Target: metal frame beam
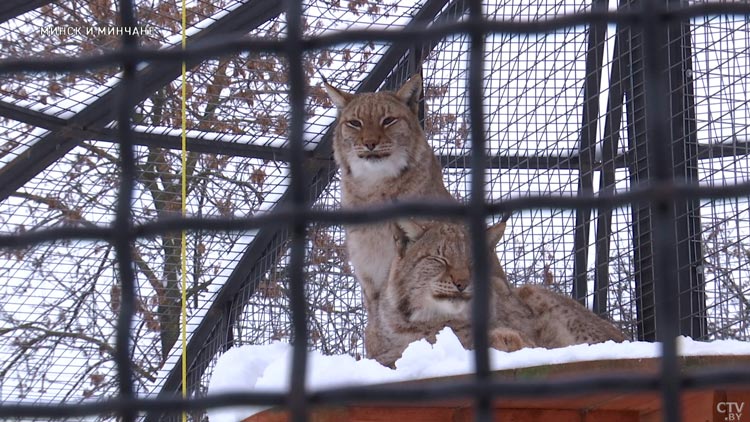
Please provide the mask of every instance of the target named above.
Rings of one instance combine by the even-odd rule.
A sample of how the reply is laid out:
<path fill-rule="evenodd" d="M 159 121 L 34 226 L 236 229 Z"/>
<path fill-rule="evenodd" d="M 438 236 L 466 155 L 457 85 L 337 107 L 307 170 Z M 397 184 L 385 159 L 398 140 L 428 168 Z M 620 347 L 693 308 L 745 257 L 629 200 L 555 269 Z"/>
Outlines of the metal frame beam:
<path fill-rule="evenodd" d="M 644 66 L 642 34 L 630 27 L 622 38 L 622 46 L 630 70 L 626 72 L 625 83 L 626 107 L 628 119 L 627 131 L 629 156 L 628 163 L 630 186 L 636 186 L 649 180 L 646 126 Z M 635 291 L 636 297 L 637 335 L 639 341 L 656 341 L 655 301 L 654 290 L 654 266 L 651 234 L 652 228 L 652 219 L 648 204 L 633 204 L 631 208 Z"/>
<path fill-rule="evenodd" d="M 70 119 L 65 120 L 65 124 L 37 141 L 28 149 L 0 169 L 0 202 L 5 199 L 46 168 L 62 157 L 82 141 L 80 128 L 102 127 L 111 121 L 114 110 L 110 105 L 116 103 L 122 89 L 120 83 L 108 91 Z M 237 7 L 191 38 L 189 42 L 239 31 L 249 31 L 281 13 L 281 2 L 258 0 L 252 0 Z M 138 92 L 134 93 L 134 101 L 138 102 L 142 101 L 158 89 L 176 79 L 181 71 L 181 64 L 176 62 L 151 63 L 138 71 L 135 78 L 139 84 Z M 188 69 L 196 66 L 200 62 L 196 60 L 187 62 Z M 174 49 L 182 48 L 176 45 Z"/>
<path fill-rule="evenodd" d="M 37 111 L 29 110 L 16 105 L 0 101 L 0 116 L 8 118 L 52 131 L 59 131 L 63 129 L 76 136 L 83 141 L 88 140 L 117 143 L 117 129 L 102 127 L 72 127 L 68 125 L 66 120 Z M 287 161 L 287 152 L 284 148 L 204 139 L 187 136 L 187 150 L 193 152 L 222 155 L 227 155 L 276 161 Z M 182 148 L 180 136 L 133 131 L 132 133 L 134 145 L 163 148 L 167 149 L 178 150 Z"/>
<path fill-rule="evenodd" d="M 624 95 L 623 67 L 626 61 L 622 49 L 622 30 L 618 29 L 615 35 L 611 71 L 609 78 L 609 91 L 602 146 L 601 172 L 599 192 L 610 193 L 614 191 L 615 177 L 617 149 L 620 141 L 620 130 L 622 122 Z M 609 262 L 612 209 L 600 211 L 597 217 L 597 225 L 595 245 L 595 264 L 593 312 L 604 316 L 607 312 L 609 280 Z"/>
<path fill-rule="evenodd" d="M 5 0 L 0 3 L 0 24 L 27 12 L 43 6 L 53 2 L 53 0 Z"/>
<path fill-rule="evenodd" d="M 117 143 L 117 129 L 101 127 L 73 127 L 67 124 L 67 120 L 41 112 L 0 101 L 0 117 L 4 117 L 53 131 L 65 130 L 83 140 Z M 592 162 L 590 167 L 591 171 L 601 171 L 614 173 L 614 169 L 626 168 L 633 157 L 632 153 L 619 154 L 606 145 L 617 145 L 622 111 L 623 88 L 615 82 L 610 82 L 610 97 L 605 126 L 603 159 Z M 187 150 L 193 152 L 280 161 L 287 161 L 288 152 L 285 148 L 229 142 L 187 137 Z M 559 155 L 541 156 L 511 155 L 503 156 L 493 155 L 487 157 L 486 169 L 530 169 L 547 170 L 552 169 L 581 170 L 580 155 Z M 731 144 L 701 144 L 697 146 L 697 155 L 699 160 L 725 157 L 750 155 L 750 141 L 736 141 Z M 136 145 L 177 150 L 181 150 L 181 137 L 154 133 L 133 132 L 133 143 Z M 457 169 L 468 168 L 466 164 L 470 157 L 465 155 L 438 155 L 442 168 L 452 168 Z M 308 155 L 316 160 L 331 161 L 333 157 L 324 157 L 311 151 Z M 610 81 L 618 81 L 622 84 L 622 75 L 615 79 L 615 72 L 622 72 L 613 68 Z M 615 57 L 614 67 L 623 67 L 622 58 Z M 619 95 L 619 103 L 611 104 L 613 95 Z M 619 50 L 619 42 L 615 43 L 615 51 Z M 616 94 L 614 90 L 619 90 L 620 94 Z"/>
<path fill-rule="evenodd" d="M 588 42 L 583 90 L 582 122 L 581 124 L 578 167 L 578 194 L 591 194 L 593 190 L 593 180 L 597 135 L 597 126 L 599 110 L 599 98 L 606 31 L 607 25 L 601 23 L 589 25 Z M 591 210 L 578 208 L 576 212 L 576 221 L 574 233 L 574 255 L 572 297 L 585 305 L 587 293 L 588 275 L 588 243 L 591 219 Z M 596 11 L 607 10 L 607 0 L 592 0 L 592 9 Z"/>
<path fill-rule="evenodd" d="M 702 339 L 706 333 L 704 281 L 699 270 L 702 259 L 701 252 L 699 201 L 675 201 L 674 208 L 675 239 L 670 239 L 675 248 L 673 252 L 678 265 L 676 269 L 677 291 L 668 292 L 670 298 L 655 298 L 655 267 L 653 259 L 653 207 L 646 204 L 633 204 L 633 237 L 637 319 L 639 340 L 654 341 L 662 340 L 657 330 L 655 305 L 666 300 L 677 300 L 678 312 L 680 334 Z M 667 33 L 668 45 L 662 47 L 668 62 L 669 100 L 670 138 L 662 141 L 670 143 L 671 161 L 673 165 L 671 179 L 698 183 L 697 171 L 701 148 L 697 142 L 694 110 L 693 82 L 689 75 L 692 69 L 691 44 L 689 22 L 677 22 L 664 29 Z M 650 180 L 648 169 L 648 157 L 646 133 L 646 120 L 643 46 L 646 41 L 642 39 L 643 33 L 631 29 L 629 36 L 623 38 L 628 44 L 630 70 L 626 79 L 626 94 L 629 117 L 631 121 L 628 126 L 629 152 L 634 159 L 629 161 L 631 186 Z"/>
<path fill-rule="evenodd" d="M 697 183 L 699 179 L 698 170 L 698 146 L 692 73 L 692 45 L 690 23 L 686 21 L 669 24 L 667 31 L 670 92 L 673 176 L 674 180 L 685 180 Z M 700 268 L 702 264 L 702 249 L 700 211 L 700 200 L 695 199 L 678 201 L 674 205 L 675 210 L 676 254 L 678 285 L 677 295 L 679 316 L 679 329 L 681 334 L 698 339 L 704 338 L 707 332 L 705 313 L 706 305 L 704 278 Z"/>

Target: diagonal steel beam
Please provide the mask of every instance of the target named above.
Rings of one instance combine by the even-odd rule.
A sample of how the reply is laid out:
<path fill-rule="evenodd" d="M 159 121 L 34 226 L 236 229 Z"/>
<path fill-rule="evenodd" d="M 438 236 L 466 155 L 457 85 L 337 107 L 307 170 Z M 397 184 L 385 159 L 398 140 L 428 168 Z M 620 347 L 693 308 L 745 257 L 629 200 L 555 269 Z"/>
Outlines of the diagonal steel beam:
<path fill-rule="evenodd" d="M 42 112 L 31 110 L 6 102 L 0 101 L 0 117 L 5 117 L 31 125 L 53 131 L 58 131 L 64 128 L 73 136 L 83 139 L 89 140 L 93 139 L 104 142 L 117 142 L 117 129 L 102 127 L 71 127 L 66 120 Z M 259 159 L 277 161 L 286 161 L 287 152 L 284 148 L 243 143 L 209 140 L 187 136 L 187 150 L 193 152 Z M 132 135 L 134 145 L 154 147 L 177 150 L 181 150 L 182 146 L 181 136 L 175 135 L 142 132 L 134 131 Z"/>
<path fill-rule="evenodd" d="M 191 380 L 199 380 L 212 359 L 206 357 L 205 348 L 217 334 L 215 328 L 225 326 L 227 321 L 233 320 L 232 305 L 243 287 L 249 286 L 253 290 L 259 280 L 251 279 L 252 275 L 265 273 L 276 259 L 267 256 L 281 253 L 279 248 L 274 249 L 272 245 L 281 245 L 288 236 L 286 226 L 277 226 L 260 229 L 210 306 L 205 316 L 193 333 L 187 347 L 188 365 Z M 358 92 L 366 92 L 375 90 L 382 86 L 394 86 L 399 78 L 416 68 L 409 60 L 409 51 L 412 46 L 408 43 L 392 44 L 358 88 Z M 331 165 L 333 129 L 331 126 L 313 152 L 313 159 L 308 161 L 307 172 L 311 177 L 309 198 L 312 202 L 323 193 L 336 174 L 335 166 Z M 468 7 L 462 0 L 452 0 L 446 8 L 447 0 L 428 0 L 408 25 L 423 25 L 431 22 L 444 20 L 465 13 Z M 173 396 L 181 389 L 181 357 L 176 363 L 164 382 L 159 396 Z M 291 201 L 290 195 L 287 191 L 278 201 L 276 207 L 288 206 Z M 146 418 L 147 422 L 156 422 L 162 416 L 151 412 Z M 426 56 L 435 45 L 431 45 L 424 49 L 424 55 L 419 60 Z M 195 386 L 188 381 L 189 391 L 195 391 Z"/>
<path fill-rule="evenodd" d="M 5 0 L 0 3 L 0 24 L 14 18 L 22 14 L 53 2 L 55 0 Z"/>
<path fill-rule="evenodd" d="M 4 200 L 40 172 L 63 156 L 82 141 L 79 128 L 102 127 L 111 121 L 114 111 L 112 104 L 117 104 L 120 88 L 119 83 L 70 119 L 65 120 L 66 124 L 35 142 L 31 147 L 9 163 L 0 169 L 0 202 Z M 190 38 L 191 42 L 239 31 L 246 32 L 256 28 L 281 12 L 281 2 L 261 0 L 252 0 L 239 6 Z M 142 101 L 156 90 L 176 79 L 181 71 L 181 62 L 164 62 L 148 64 L 136 74 L 136 79 L 140 85 L 138 91 L 134 94 L 136 102 Z M 189 68 L 201 63 L 197 60 L 186 62 Z M 180 49 L 179 45 L 172 49 Z"/>
<path fill-rule="evenodd" d="M 0 116 L 24 123 L 34 126 L 50 130 L 56 130 L 66 125 L 66 120 L 55 116 L 38 111 L 29 109 L 15 104 L 0 100 Z"/>

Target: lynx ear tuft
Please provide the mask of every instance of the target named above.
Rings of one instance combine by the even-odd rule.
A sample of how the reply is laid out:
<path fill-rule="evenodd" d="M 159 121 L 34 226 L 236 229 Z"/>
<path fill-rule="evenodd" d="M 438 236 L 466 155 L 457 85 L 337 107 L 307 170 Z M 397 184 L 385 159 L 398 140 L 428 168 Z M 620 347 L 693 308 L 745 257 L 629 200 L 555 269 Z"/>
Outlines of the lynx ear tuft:
<path fill-rule="evenodd" d="M 415 115 L 418 113 L 419 105 L 419 98 L 422 91 L 422 79 L 419 74 L 415 74 L 410 78 L 400 87 L 396 93 L 397 97 L 409 107 Z"/>
<path fill-rule="evenodd" d="M 397 220 L 396 224 L 404 233 L 409 242 L 414 242 L 420 238 L 424 233 L 427 229 L 427 224 L 421 224 L 411 218 L 407 218 L 405 219 Z"/>
<path fill-rule="evenodd" d="M 493 248 L 498 244 L 500 240 L 503 236 L 507 225 L 507 219 L 506 221 L 502 221 L 494 225 L 490 226 L 487 230 L 487 234 L 488 244 Z"/>
<path fill-rule="evenodd" d="M 323 86 L 329 97 L 335 106 L 339 109 L 343 108 L 350 102 L 354 95 L 340 90 L 334 87 L 330 84 L 324 79 Z"/>

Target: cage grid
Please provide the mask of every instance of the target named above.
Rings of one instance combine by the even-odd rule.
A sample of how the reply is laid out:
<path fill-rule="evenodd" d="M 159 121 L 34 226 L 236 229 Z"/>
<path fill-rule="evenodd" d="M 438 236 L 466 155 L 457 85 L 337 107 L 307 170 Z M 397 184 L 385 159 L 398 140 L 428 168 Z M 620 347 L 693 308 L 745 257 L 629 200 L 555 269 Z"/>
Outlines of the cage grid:
<path fill-rule="evenodd" d="M 80 72 L 8 72 L 1 66 L 18 60 L 99 54 L 122 48 L 122 35 L 105 31 L 118 25 L 122 6 L 106 1 L 63 0 L 55 2 L 12 2 L 1 11 L 0 116 L 3 144 L 0 150 L 0 334 L 0 396 L 5 404 L 90 403 L 118 396 L 116 329 L 122 288 L 114 245 L 100 240 L 65 238 L 18 247 L 8 247 L 31 230 L 102 228 L 116 221 L 120 171 L 119 132 L 113 114 L 125 81 L 115 62 Z M 394 88 L 418 71 L 424 78 L 424 101 L 420 112 L 429 142 L 440 159 L 449 192 L 468 204 L 474 171 L 468 89 L 472 33 L 456 32 L 432 41 L 411 38 L 408 42 L 355 41 L 303 51 L 303 81 L 291 79 L 289 58 L 275 52 L 252 50 L 188 61 L 189 218 L 238 220 L 282 210 L 295 202 L 290 182 L 290 124 L 299 117 L 288 104 L 293 83 L 307 85 L 302 139 L 307 175 L 305 197 L 315 210 L 339 210 L 338 175 L 332 159 L 330 126 L 336 115 L 321 87 L 321 76 L 352 92 Z M 569 197 L 626 193 L 654 180 L 648 150 L 649 123 L 646 85 L 648 48 L 639 27 L 593 19 L 590 24 L 536 32 L 512 31 L 487 34 L 484 39 L 483 116 L 487 201 L 497 203 L 535 197 Z M 629 207 L 529 208 L 515 211 L 498 254 L 513 284 L 538 283 L 571 295 L 611 320 L 634 339 L 661 340 L 653 238 L 660 216 L 645 201 Z M 746 9 L 743 14 L 696 14 L 669 28 L 665 50 L 671 178 L 709 188 L 743 186 L 750 181 L 750 75 L 750 41 Z M 288 225 L 276 223 L 250 230 L 188 230 L 189 323 L 188 388 L 192 396 L 203 397 L 217 356 L 232 346 L 293 338 L 295 269 Z M 750 234 L 747 191 L 742 197 L 676 200 L 674 214 L 679 332 L 699 339 L 748 338 Z M 179 247 L 176 231 L 137 238 L 131 247 L 135 276 L 131 361 L 136 395 L 170 397 L 179 391 L 178 311 Z M 138 65 L 130 135 L 134 143 L 136 182 L 130 217 L 134 225 L 159 222 L 179 215 L 179 67 L 176 61 L 153 61 Z M 362 357 L 365 316 L 357 284 L 346 258 L 342 225 L 311 222 L 306 229 L 304 275 L 309 349 Z M 306 37 L 319 37 L 350 29 L 395 30 L 468 21 L 474 2 L 459 0 L 409 1 L 304 1 L 300 32 Z M 282 43 L 288 28 L 284 5 L 276 1 L 192 1 L 188 13 L 190 44 L 241 36 Z M 482 17 L 503 22 L 543 22 L 563 15 L 605 10 L 641 11 L 641 2 L 535 1 L 484 2 Z M 138 45 L 166 50 L 179 48 L 178 2 L 135 2 L 139 26 L 148 28 Z M 54 29 L 59 27 L 93 29 L 94 37 Z M 146 420 L 176 419 L 176 415 L 151 411 Z M 203 411 L 194 411 L 190 418 L 202 421 Z"/>

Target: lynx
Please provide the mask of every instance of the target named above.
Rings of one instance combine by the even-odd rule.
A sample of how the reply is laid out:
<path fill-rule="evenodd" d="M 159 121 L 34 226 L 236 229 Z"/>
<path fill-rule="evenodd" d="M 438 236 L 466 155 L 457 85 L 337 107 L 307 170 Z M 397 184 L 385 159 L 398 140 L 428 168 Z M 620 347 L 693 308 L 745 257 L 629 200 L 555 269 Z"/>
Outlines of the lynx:
<path fill-rule="evenodd" d="M 422 79 L 418 74 L 407 80 L 396 92 L 386 91 L 371 93 L 351 94 L 338 89 L 324 81 L 324 87 L 339 112 L 333 138 L 334 158 L 341 171 L 342 206 L 346 208 L 360 208 L 412 199 L 454 200 L 443 184 L 441 167 L 425 137 L 418 120 L 418 101 L 421 93 Z M 370 313 L 377 308 L 376 302 L 386 282 L 391 264 L 397 255 L 395 240 L 398 234 L 396 227 L 392 222 L 346 227 L 346 241 L 349 258 L 354 267 L 355 274 L 362 288 L 366 310 Z"/>
<path fill-rule="evenodd" d="M 392 264 L 388 281 L 377 311 L 373 313 L 365 340 L 368 355 L 385 365 L 392 366 L 410 342 L 423 338 L 434 343 L 436 334 L 445 326 L 451 326 L 465 348 L 472 348 L 470 308 L 473 291 L 471 280 L 472 259 L 470 254 L 469 235 L 464 225 L 455 223 L 402 220 L 397 224 L 403 233 L 396 241 L 399 255 Z M 553 348 L 585 343 L 596 343 L 612 340 L 620 342 L 626 337 L 608 322 L 600 318 L 572 299 L 540 286 L 528 285 L 506 290 L 507 282 L 494 252 L 489 261 L 492 269 L 490 329 L 489 334 L 490 346 L 503 351 L 511 351 L 534 346 Z M 504 234 L 506 217 L 502 222 L 486 229 L 491 251 Z"/>
<path fill-rule="evenodd" d="M 516 292 L 523 302 L 530 307 L 534 315 L 536 326 L 535 340 L 537 344 L 549 348 L 562 347 L 576 344 L 604 342 L 610 340 L 621 342 L 626 340 L 625 336 L 609 322 L 599 317 L 571 298 L 537 285 L 525 285 L 518 288 Z"/>
<path fill-rule="evenodd" d="M 465 348 L 472 348 L 471 325 L 471 301 L 473 292 L 469 235 L 465 225 L 448 222 L 417 222 L 413 220 L 402 220 L 397 223 L 403 231 L 403 237 L 397 240 L 399 255 L 391 266 L 388 280 L 377 310 L 371 316 L 365 339 L 368 356 L 387 366 L 392 366 L 410 342 L 424 338 L 434 343 L 436 334 L 446 326 L 452 327 Z M 505 351 L 511 351 L 534 345 L 526 334 L 504 325 L 502 316 L 508 312 L 497 312 L 502 306 L 496 307 L 501 297 L 492 287 L 493 314 L 489 338 L 491 347 Z M 503 235 L 506 225 L 504 221 L 487 229 L 487 237 L 492 250 Z"/>

